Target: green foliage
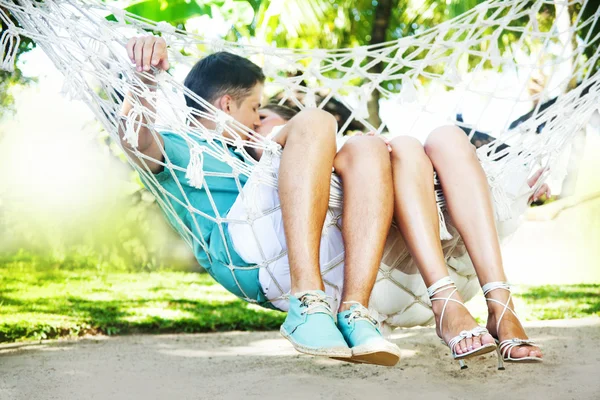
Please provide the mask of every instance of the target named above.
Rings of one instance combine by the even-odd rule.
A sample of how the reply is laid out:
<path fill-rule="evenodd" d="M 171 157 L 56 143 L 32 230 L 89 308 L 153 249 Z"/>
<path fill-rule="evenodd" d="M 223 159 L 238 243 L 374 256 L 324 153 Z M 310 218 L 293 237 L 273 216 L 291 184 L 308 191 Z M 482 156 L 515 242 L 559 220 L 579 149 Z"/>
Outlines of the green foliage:
<path fill-rule="evenodd" d="M 14 72 L 11 72 L 0 70 L 0 119 L 8 113 L 14 111 L 13 107 L 14 99 L 11 93 L 11 89 L 16 85 L 24 85 L 36 80 L 34 79 L 23 76 L 22 72 L 16 64 Z M 35 43 L 29 38 L 21 36 L 20 39 L 20 43 L 17 52 L 17 61 L 21 55 L 30 51 L 35 47 Z M 0 19 L 0 37 L 8 27 L 2 19 Z M 20 24 L 9 14 L 10 21 L 16 26 L 20 26 Z M 2 50 L 0 46 L 0 53 Z"/>
<path fill-rule="evenodd" d="M 176 0 L 142 0 L 124 8 L 124 10 L 152 21 L 167 21 L 175 26 L 183 23 L 190 18 L 201 15 L 207 15 L 212 17 L 212 5 L 223 5 L 223 1 L 213 2 L 215 1 L 202 1 Z M 115 17 L 111 15 L 106 18 L 115 21 Z"/>
<path fill-rule="evenodd" d="M 596 71 L 600 70 L 600 57 L 597 56 L 600 52 L 600 20 L 597 19 L 594 24 L 588 24 L 582 27 L 581 30 L 580 37 L 588 40 L 588 46 L 583 53 L 588 60 L 596 56 L 595 61 L 592 65 L 591 70 Z M 582 21 L 584 21 L 592 17 L 597 12 L 600 7 L 600 0 L 587 0 L 583 5 L 578 2 L 573 3 L 569 8 L 572 24 L 576 24 L 579 16 Z"/>
<path fill-rule="evenodd" d="M 185 30 L 185 24 L 191 18 L 205 15 L 211 18 L 218 16 L 231 24 L 230 30 L 225 38 L 234 41 L 242 37 L 248 37 L 254 35 L 254 23 L 255 11 L 259 8 L 260 0 L 198 0 L 194 1 L 184 0 L 142 0 L 123 9 L 142 18 L 157 22 L 165 21 L 178 28 Z M 115 15 L 109 15 L 106 19 L 116 21 Z"/>
<path fill-rule="evenodd" d="M 62 269 L 90 268 L 97 271 L 114 270 L 131 272 L 140 271 L 154 271 L 162 269 L 165 265 L 182 270 L 201 270 L 190 250 L 167 224 L 153 200 L 152 195 L 141 189 L 127 196 L 122 196 L 116 205 L 106 204 L 90 215 L 22 215 L 15 212 L 5 212 L 0 219 L 0 231 L 5 239 L 0 245 L 0 261 L 9 257 L 13 262 L 28 263 L 34 266 L 55 266 Z"/>
<path fill-rule="evenodd" d="M 356 1 L 346 0 L 339 1 L 329 0 L 301 0 L 293 2 L 282 2 L 275 0 L 266 0 L 261 3 L 257 17 L 257 35 L 269 43 L 273 43 L 280 47 L 305 48 L 330 48 L 351 47 L 379 43 L 417 34 L 465 12 L 482 2 L 481 0 L 451 1 L 428 0 L 415 7 L 414 2 L 394 0 L 360 0 Z M 373 33 L 381 25 L 386 32 L 380 40 L 373 40 L 378 36 Z M 376 15 L 380 17 L 376 22 Z"/>
<path fill-rule="evenodd" d="M 135 333 L 208 332 L 231 330 L 256 330 L 275 329 L 282 323 L 283 315 L 278 312 L 261 309 L 243 302 L 227 292 L 218 285 L 206 274 L 163 271 L 148 273 L 130 273 L 104 270 L 100 271 L 88 268 L 95 260 L 79 260 L 69 265 L 46 263 L 42 260 L 31 262 L 20 257 L 0 259 L 0 342 L 48 339 L 64 336 L 77 336 L 102 333 L 108 335 Z"/>
<path fill-rule="evenodd" d="M 257 15 L 257 36 L 279 47 L 306 48 L 336 48 L 375 44 L 418 34 L 465 13 L 484 1 L 482 0 L 451 0 L 447 1 L 427 0 L 420 2 L 413 1 L 383 0 L 336 1 L 330 0 L 300 0 L 296 2 L 282 2 L 275 0 L 263 0 Z M 512 54 L 511 45 L 521 38 L 522 30 L 529 23 L 529 14 L 523 12 L 521 17 L 512 20 L 505 30 L 501 32 L 497 45 L 500 52 L 506 54 Z M 542 32 L 549 32 L 556 16 L 555 5 L 542 3 L 536 11 L 538 29 Z M 588 1 L 584 9 L 578 2 L 569 7 L 573 24 L 577 19 L 577 15 L 581 12 L 583 20 L 589 18 L 597 11 L 597 1 Z M 593 25 L 587 25 L 580 30 L 580 37 L 596 38 L 600 30 L 600 22 Z M 483 62 L 485 67 L 491 67 L 490 61 L 476 56 L 471 55 L 465 60 L 468 66 L 473 67 Z M 511 9 L 507 8 L 500 12 L 492 7 L 484 18 L 497 19 L 507 14 Z M 588 58 L 597 53 L 600 38 L 597 38 L 586 51 Z M 450 30 L 446 35 L 448 40 L 462 40 L 466 38 L 465 34 L 456 36 L 456 30 Z M 479 28 L 477 36 L 485 36 L 493 33 L 493 28 Z M 519 11 L 532 9 L 534 1 L 519 4 Z M 443 66 L 431 66 L 426 72 L 435 73 L 443 73 Z M 528 39 L 521 44 L 530 51 L 539 50 L 532 46 L 532 40 Z M 483 41 L 480 51 L 486 52 L 492 43 Z M 383 35 L 377 35 L 378 28 L 385 31 Z M 415 59 L 425 57 L 424 52 Z M 408 48 L 407 53 L 417 50 Z"/>

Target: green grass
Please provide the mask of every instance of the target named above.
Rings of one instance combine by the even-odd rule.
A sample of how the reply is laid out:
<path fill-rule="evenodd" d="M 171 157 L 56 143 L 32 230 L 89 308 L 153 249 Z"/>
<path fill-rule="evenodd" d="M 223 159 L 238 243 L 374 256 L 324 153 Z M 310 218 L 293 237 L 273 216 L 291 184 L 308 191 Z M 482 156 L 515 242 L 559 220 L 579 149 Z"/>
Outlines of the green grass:
<path fill-rule="evenodd" d="M 24 265 L 9 265 L 0 266 L 0 342 L 11 342 L 31 339 L 35 340 L 68 336 L 99 333 L 108 334 L 194 332 L 207 332 L 233 330 L 266 330 L 278 328 L 284 317 L 283 313 L 264 309 L 239 300 L 218 285 L 206 274 L 167 271 L 141 272 L 134 273 L 80 270 L 41 269 Z"/>
<path fill-rule="evenodd" d="M 108 334 L 196 332 L 208 332 L 234 330 L 266 330 L 277 329 L 283 320 L 285 314 L 245 303 L 224 290 L 206 274 L 172 271 L 132 272 L 97 270 L 82 268 L 61 269 L 59 265 L 47 265 L 4 260 L 0 265 L 0 342 L 34 340 L 99 333 Z M 525 319 L 555 319 L 600 316 L 600 285 L 571 285 L 560 286 L 521 287 L 515 294 L 515 302 L 520 315 Z"/>
<path fill-rule="evenodd" d="M 578 285 L 566 285 L 562 286 L 550 285 L 525 288 L 517 293 L 517 297 L 523 301 L 527 308 L 529 318 L 542 320 L 553 319 L 562 319 L 579 318 L 593 316 L 600 316 L 600 285 L 596 284 L 582 284 Z"/>

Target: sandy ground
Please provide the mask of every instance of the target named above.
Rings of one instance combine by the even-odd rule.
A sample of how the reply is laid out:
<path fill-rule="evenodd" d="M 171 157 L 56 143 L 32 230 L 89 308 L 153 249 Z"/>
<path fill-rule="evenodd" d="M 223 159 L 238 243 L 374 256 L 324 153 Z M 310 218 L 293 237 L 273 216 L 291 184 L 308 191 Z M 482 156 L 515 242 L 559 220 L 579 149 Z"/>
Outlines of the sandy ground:
<path fill-rule="evenodd" d="M 403 349 L 403 360 L 393 368 L 352 364 L 297 354 L 290 345 L 275 332 L 239 332 L 216 334 L 107 337 L 97 337 L 27 346 L 12 345 L 0 347 L 0 400 L 69 399 L 253 399 L 362 399 L 596 399 L 600 398 L 600 318 L 564 321 L 548 321 L 529 324 L 530 336 L 538 338 L 545 352 L 546 360 L 543 364 L 508 365 L 505 371 L 497 371 L 495 354 L 468 361 L 469 368 L 461 371 L 430 328 L 409 329 L 394 332 L 393 340 Z"/>

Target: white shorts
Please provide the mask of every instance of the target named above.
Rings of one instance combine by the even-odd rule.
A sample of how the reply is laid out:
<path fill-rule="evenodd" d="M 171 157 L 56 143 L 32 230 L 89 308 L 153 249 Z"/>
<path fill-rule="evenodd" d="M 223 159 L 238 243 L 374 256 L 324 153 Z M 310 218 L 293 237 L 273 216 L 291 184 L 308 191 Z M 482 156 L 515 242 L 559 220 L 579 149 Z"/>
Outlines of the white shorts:
<path fill-rule="evenodd" d="M 228 221 L 236 220 L 244 222 L 238 223 L 229 223 L 228 228 L 235 250 L 245 262 L 259 265 L 259 280 L 264 294 L 274 306 L 286 312 L 289 308 L 288 295 L 291 289 L 290 270 L 278 189 L 264 183 L 266 179 L 277 177 L 280 163 L 280 156 L 266 149 L 227 216 Z M 332 309 L 337 310 L 341 296 L 343 283 L 344 249 L 341 230 L 341 207 L 329 207 L 320 244 L 320 266 L 326 294 L 332 298 Z M 332 174 L 331 184 L 333 192 L 341 193 L 341 183 L 337 175 Z"/>

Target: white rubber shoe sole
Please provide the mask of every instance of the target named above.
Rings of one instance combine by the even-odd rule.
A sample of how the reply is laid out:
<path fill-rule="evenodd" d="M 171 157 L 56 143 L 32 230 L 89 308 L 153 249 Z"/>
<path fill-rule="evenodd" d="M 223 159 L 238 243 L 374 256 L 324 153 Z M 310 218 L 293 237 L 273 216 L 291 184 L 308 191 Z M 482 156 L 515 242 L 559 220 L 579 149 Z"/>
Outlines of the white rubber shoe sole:
<path fill-rule="evenodd" d="M 349 347 L 346 346 L 322 348 L 308 347 L 303 345 L 296 342 L 290 334 L 289 335 L 282 326 L 280 330 L 281 335 L 289 341 L 293 346 L 296 350 L 302 353 L 317 356 L 322 356 L 329 357 L 342 360 L 343 361 L 347 361 L 353 356 L 352 351 Z"/>
<path fill-rule="evenodd" d="M 332 357 L 341 361 L 347 361 L 357 363 L 372 364 L 386 366 L 394 366 L 400 361 L 400 349 L 396 345 L 385 340 L 382 340 L 381 342 L 373 344 L 368 344 L 354 347 L 351 349 L 352 353 L 352 357 L 349 359 L 344 359 Z"/>

